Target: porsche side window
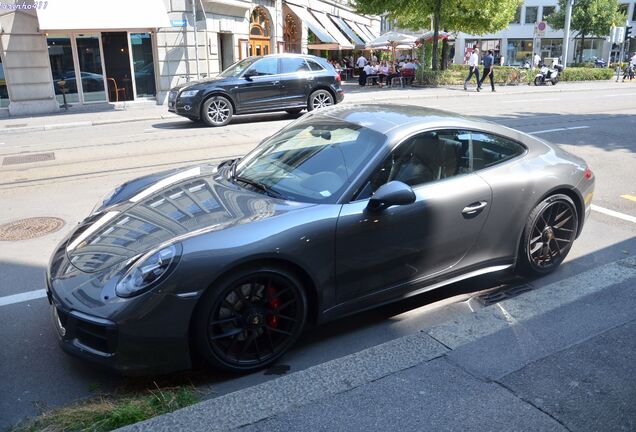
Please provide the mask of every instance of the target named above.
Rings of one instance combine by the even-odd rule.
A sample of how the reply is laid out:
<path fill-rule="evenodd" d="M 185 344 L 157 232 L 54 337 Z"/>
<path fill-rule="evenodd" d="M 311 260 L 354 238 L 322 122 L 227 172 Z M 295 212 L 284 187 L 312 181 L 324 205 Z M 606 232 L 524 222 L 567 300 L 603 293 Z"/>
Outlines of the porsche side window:
<path fill-rule="evenodd" d="M 398 146 L 387 158 L 358 195 L 358 199 L 369 197 L 380 186 L 390 181 L 400 181 L 412 187 L 466 173 L 471 171 L 468 134 L 458 130 L 441 130 L 421 134 L 411 138 Z M 466 138 L 463 143 L 461 138 Z"/>
<path fill-rule="evenodd" d="M 494 135 L 478 132 L 472 132 L 471 135 L 472 140 L 473 162 L 475 170 L 485 168 L 511 159 L 524 153 L 525 149 L 522 145 L 511 140 Z"/>

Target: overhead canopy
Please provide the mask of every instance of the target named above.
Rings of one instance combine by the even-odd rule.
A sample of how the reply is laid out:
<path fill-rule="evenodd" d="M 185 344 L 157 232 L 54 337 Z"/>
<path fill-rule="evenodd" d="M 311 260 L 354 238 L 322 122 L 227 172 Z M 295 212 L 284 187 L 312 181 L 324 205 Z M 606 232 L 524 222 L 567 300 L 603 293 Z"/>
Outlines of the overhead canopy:
<path fill-rule="evenodd" d="M 382 35 L 367 42 L 366 46 L 371 48 L 395 47 L 400 46 L 411 46 L 416 43 L 416 38 L 412 36 L 392 31 L 390 31 Z"/>
<path fill-rule="evenodd" d="M 289 8 L 303 21 L 320 40 L 321 42 L 331 44 L 331 43 L 336 44 L 338 43 L 336 39 L 330 35 L 328 31 L 313 17 L 305 7 L 295 5 L 290 3 L 286 3 Z"/>
<path fill-rule="evenodd" d="M 326 13 L 314 10 L 310 10 L 311 14 L 320 22 L 329 33 L 330 35 L 334 37 L 342 49 L 350 49 L 354 48 L 354 44 L 350 41 L 345 36 L 328 17 Z"/>
<path fill-rule="evenodd" d="M 364 42 L 358 37 L 353 29 L 341 18 L 337 16 L 330 15 L 330 17 L 335 23 L 348 37 L 355 45 L 364 45 Z"/>
<path fill-rule="evenodd" d="M 363 31 L 359 25 L 355 22 L 346 20 L 345 22 L 352 28 L 354 32 L 356 32 L 359 38 L 363 40 L 361 41 L 366 44 L 368 41 L 372 39 L 367 33 Z"/>
<path fill-rule="evenodd" d="M 374 38 L 378 37 L 380 35 L 374 31 L 370 26 L 364 26 L 364 27 L 370 35 Z"/>
<path fill-rule="evenodd" d="M 50 2 L 46 8 L 38 8 L 37 12 L 40 30 L 46 31 L 53 30 L 98 30 L 121 29 L 144 29 L 166 27 L 171 26 L 163 0 L 67 0 L 55 0 Z"/>

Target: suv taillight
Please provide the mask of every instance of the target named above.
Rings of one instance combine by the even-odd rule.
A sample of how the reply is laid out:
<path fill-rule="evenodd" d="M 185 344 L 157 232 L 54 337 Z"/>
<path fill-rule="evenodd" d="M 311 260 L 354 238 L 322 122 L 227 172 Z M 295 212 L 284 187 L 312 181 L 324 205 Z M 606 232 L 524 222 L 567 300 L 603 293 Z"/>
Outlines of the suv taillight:
<path fill-rule="evenodd" d="M 594 175 L 592 171 L 589 166 L 586 166 L 586 169 L 584 173 L 584 178 L 588 180 L 592 179 Z"/>
<path fill-rule="evenodd" d="M 336 73 L 336 74 L 335 78 L 337 82 L 341 82 L 341 78 L 340 73 Z"/>

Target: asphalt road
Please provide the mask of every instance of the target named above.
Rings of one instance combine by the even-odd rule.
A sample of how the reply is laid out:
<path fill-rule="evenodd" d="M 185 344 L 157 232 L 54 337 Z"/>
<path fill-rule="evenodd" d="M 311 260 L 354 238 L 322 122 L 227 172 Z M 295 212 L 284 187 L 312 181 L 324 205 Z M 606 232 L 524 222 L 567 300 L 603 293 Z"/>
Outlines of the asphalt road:
<path fill-rule="evenodd" d="M 187 373 L 141 380 L 123 379 L 67 356 L 58 348 L 48 314 L 48 304 L 44 298 L 2 305 L 7 296 L 42 289 L 44 271 L 53 248 L 68 230 L 88 213 L 98 199 L 119 183 L 134 177 L 169 167 L 242 155 L 293 118 L 284 114 L 269 114 L 241 118 L 223 129 L 206 129 L 185 120 L 150 121 L 0 136 L 0 157 L 17 156 L 25 152 L 54 152 L 55 161 L 0 166 L 0 223 L 25 217 L 54 216 L 66 220 L 66 226 L 58 232 L 33 240 L 0 243 L 0 429 L 44 409 L 63 405 L 92 394 L 143 387 L 155 380 L 161 384 L 192 381 L 213 397 L 272 378 L 264 372 L 242 377 L 230 376 L 198 369 Z M 581 271 L 636 253 L 636 223 L 601 213 L 605 209 L 636 218 L 636 107 L 634 94 L 619 90 L 573 93 L 551 93 L 509 95 L 484 92 L 477 97 L 464 98 L 410 99 L 401 102 L 445 109 L 483 117 L 545 138 L 586 159 L 598 177 L 594 203 L 601 211 L 595 211 L 564 265 L 549 277 L 526 283 L 535 288 Z M 307 331 L 301 343 L 279 362 L 296 371 L 443 322 L 481 307 L 475 296 L 498 286 L 493 280 L 481 279 L 456 285 Z"/>

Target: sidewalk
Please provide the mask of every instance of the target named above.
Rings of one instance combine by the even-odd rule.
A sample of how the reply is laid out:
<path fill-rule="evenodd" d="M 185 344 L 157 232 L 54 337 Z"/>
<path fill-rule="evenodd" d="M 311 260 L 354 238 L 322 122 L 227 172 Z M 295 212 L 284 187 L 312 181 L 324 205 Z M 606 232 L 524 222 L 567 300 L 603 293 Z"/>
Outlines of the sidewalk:
<path fill-rule="evenodd" d="M 74 108 L 54 114 L 29 117 L 0 118 L 0 134 L 11 133 L 20 133 L 53 129 L 81 127 L 117 123 L 156 120 L 171 118 L 180 119 L 180 117 L 168 112 L 167 107 L 153 102 L 144 102 L 140 103 L 129 103 L 124 106 L 103 103 L 96 106 L 87 106 Z M 410 99 L 429 98 L 435 99 L 453 97 L 498 97 L 509 94 L 525 94 L 612 90 L 617 89 L 636 88 L 633 83 L 616 83 L 612 81 L 596 81 L 592 82 L 560 83 L 556 86 L 542 86 L 538 87 L 525 85 L 513 86 L 499 86 L 495 95 L 486 89 L 478 94 L 474 89 L 465 92 L 461 86 L 451 86 L 435 88 L 414 87 L 398 88 L 381 88 L 370 86 L 362 87 L 352 82 L 343 83 L 345 94 L 344 103 L 376 102 L 380 101 L 397 102 Z"/>
<path fill-rule="evenodd" d="M 303 431 L 468 430 L 563 431 L 636 430 L 636 295 L 636 257 L 632 256 L 585 272 L 495 304 L 454 321 L 252 387 L 203 402 L 120 430 L 125 431 L 204 431 L 240 429 L 244 431 Z"/>

